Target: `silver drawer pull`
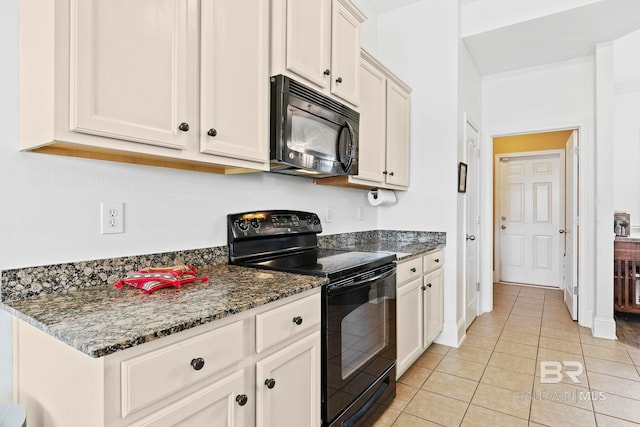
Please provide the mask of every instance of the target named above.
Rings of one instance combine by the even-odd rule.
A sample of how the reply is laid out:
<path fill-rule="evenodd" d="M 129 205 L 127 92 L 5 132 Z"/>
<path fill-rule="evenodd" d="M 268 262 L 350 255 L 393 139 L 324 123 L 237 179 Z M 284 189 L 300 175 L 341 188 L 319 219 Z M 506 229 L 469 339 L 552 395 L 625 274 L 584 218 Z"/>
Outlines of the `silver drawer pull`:
<path fill-rule="evenodd" d="M 292 319 L 292 321 L 297 325 L 301 325 L 303 322 L 303 320 L 301 316 L 297 316 Z"/>
<path fill-rule="evenodd" d="M 409 270 L 414 273 L 418 270 L 414 267 L 413 267 Z"/>

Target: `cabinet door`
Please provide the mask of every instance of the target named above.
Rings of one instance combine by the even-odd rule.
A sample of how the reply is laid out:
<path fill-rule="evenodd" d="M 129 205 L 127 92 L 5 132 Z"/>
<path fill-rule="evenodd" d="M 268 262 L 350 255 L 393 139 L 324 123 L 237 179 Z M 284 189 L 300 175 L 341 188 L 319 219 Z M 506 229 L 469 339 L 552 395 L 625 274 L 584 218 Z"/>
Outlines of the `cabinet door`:
<path fill-rule="evenodd" d="M 253 415 L 251 411 L 252 405 L 248 404 L 252 394 L 246 389 L 244 371 L 239 371 L 192 394 L 188 397 L 166 407 L 150 416 L 130 425 L 137 427 L 168 427 L 178 425 L 182 427 L 220 426 L 231 427 L 241 427 L 248 425 Z"/>
<path fill-rule="evenodd" d="M 70 130 L 149 144 L 182 149 L 196 140 L 197 125 L 194 121 L 197 105 L 195 95 L 197 88 L 197 52 L 191 52 L 197 44 L 197 4 L 192 0 L 71 0 Z M 188 123 L 191 130 L 186 132 L 181 123 Z"/>
<path fill-rule="evenodd" d="M 277 427 L 282 426 L 317 427 L 320 423 L 320 332 L 316 332 L 257 363 L 256 368 L 257 391 L 256 414 L 256 427 Z"/>
<path fill-rule="evenodd" d="M 424 285 L 426 288 L 424 292 L 425 296 L 424 331 L 424 348 L 426 349 L 440 333 L 443 328 L 443 304 L 442 281 L 442 269 L 440 268 L 428 274 L 423 277 Z"/>
<path fill-rule="evenodd" d="M 386 119 L 386 79 L 383 73 L 363 58 L 360 67 L 360 97 L 361 101 L 359 129 L 359 144 L 358 173 L 357 178 L 374 182 L 384 182 L 385 159 Z"/>
<path fill-rule="evenodd" d="M 409 94 L 389 79 L 387 85 L 387 130 L 386 134 L 387 148 L 386 152 L 387 158 L 387 168 L 386 183 L 391 184 L 405 186 L 409 186 L 409 157 L 410 127 Z"/>
<path fill-rule="evenodd" d="M 229 1 L 223 0 L 203 0 L 201 4 L 201 111 L 200 148 L 202 152 L 263 163 L 268 161 L 269 142 L 268 137 L 268 98 L 269 83 L 268 77 L 268 2 L 260 0 Z"/>
<path fill-rule="evenodd" d="M 303 0 L 287 0 L 286 5 L 286 68 L 321 88 L 329 88 L 329 75 L 325 74 L 325 70 L 331 71 L 330 67 L 331 33 L 331 0 L 317 0 L 313 1 Z"/>
<path fill-rule="evenodd" d="M 331 78 L 331 92 L 336 95 L 356 106 L 360 104 L 360 84 L 359 79 L 360 69 L 359 65 L 360 51 L 360 20 L 339 0 L 333 2 L 331 64 L 332 69 Z"/>
<path fill-rule="evenodd" d="M 399 378 L 411 365 L 419 356 L 423 351 L 423 303 L 422 276 L 398 288 L 396 297 L 397 311 L 397 377 Z"/>

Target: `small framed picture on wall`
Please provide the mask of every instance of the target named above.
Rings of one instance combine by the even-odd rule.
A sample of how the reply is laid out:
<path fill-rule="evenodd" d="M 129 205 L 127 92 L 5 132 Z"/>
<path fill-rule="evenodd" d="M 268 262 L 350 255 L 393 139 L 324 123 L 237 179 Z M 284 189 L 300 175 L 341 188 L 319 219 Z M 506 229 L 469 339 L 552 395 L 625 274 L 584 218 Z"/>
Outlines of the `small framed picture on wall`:
<path fill-rule="evenodd" d="M 460 162 L 458 166 L 458 192 L 461 193 L 465 193 L 466 191 L 467 177 L 467 164 L 462 162 Z"/>

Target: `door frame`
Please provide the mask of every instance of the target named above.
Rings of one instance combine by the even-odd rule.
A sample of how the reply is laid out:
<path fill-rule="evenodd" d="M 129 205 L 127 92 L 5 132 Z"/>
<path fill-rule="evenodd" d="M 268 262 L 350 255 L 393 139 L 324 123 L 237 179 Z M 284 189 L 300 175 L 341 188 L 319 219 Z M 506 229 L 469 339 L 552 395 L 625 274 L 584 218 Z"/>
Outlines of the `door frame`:
<path fill-rule="evenodd" d="M 560 193 L 559 198 L 559 208 L 558 217 L 560 222 L 559 226 L 561 229 L 564 222 L 565 212 L 565 171 L 566 167 L 565 158 L 565 151 L 560 149 L 555 149 L 551 150 L 546 150 L 519 152 L 502 153 L 494 155 L 494 173 L 495 178 L 494 195 L 498 194 L 501 189 L 502 182 L 501 171 L 502 158 L 530 157 L 554 155 L 558 155 L 560 162 L 559 189 Z M 501 262 L 501 258 L 500 254 L 501 248 L 499 223 L 500 219 L 501 197 L 495 196 L 494 199 L 493 231 L 494 241 L 494 281 L 500 281 Z M 562 279 L 562 268 L 563 262 L 564 244 L 559 241 L 558 256 L 558 289 L 564 290 L 564 283 Z"/>
<path fill-rule="evenodd" d="M 591 294 L 595 288 L 593 269 L 588 262 L 578 262 L 582 260 L 594 259 L 595 249 L 595 237 L 587 230 L 595 230 L 595 212 L 593 208 L 595 201 L 595 181 L 593 177 L 593 168 L 589 166 L 594 162 L 593 121 L 590 116 L 580 115 L 558 122 L 555 118 L 535 120 L 528 124 L 495 128 L 483 131 L 481 154 L 482 169 L 481 206 L 481 228 L 483 235 L 481 265 L 493 266 L 493 206 L 494 190 L 493 177 L 494 170 L 493 159 L 493 139 L 498 137 L 532 133 L 572 130 L 578 131 L 578 146 L 579 152 L 574 166 L 580 170 L 579 181 L 574 183 L 574 191 L 580 188 L 578 204 L 579 254 L 574 254 L 574 262 L 577 262 L 580 291 L 578 295 L 578 324 L 591 328 L 593 324 L 593 298 Z M 487 268 L 481 271 L 482 308 L 481 312 L 489 312 L 493 310 L 493 268 Z"/>

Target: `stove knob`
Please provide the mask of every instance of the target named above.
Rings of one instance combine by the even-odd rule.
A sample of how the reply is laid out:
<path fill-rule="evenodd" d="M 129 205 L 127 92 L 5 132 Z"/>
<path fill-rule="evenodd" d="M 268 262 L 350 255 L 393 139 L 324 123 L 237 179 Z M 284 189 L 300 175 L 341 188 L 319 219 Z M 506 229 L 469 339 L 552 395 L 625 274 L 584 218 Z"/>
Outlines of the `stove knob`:
<path fill-rule="evenodd" d="M 314 224 L 316 225 L 320 225 L 320 221 L 319 217 L 315 217 L 314 220 Z"/>
<path fill-rule="evenodd" d="M 247 230 L 248 228 L 249 222 L 245 219 L 238 221 L 237 226 L 238 224 L 238 228 L 239 228 L 242 230 Z"/>
<path fill-rule="evenodd" d="M 251 223 L 251 226 L 256 229 L 260 227 L 260 223 L 259 219 L 255 218 L 253 218 L 250 223 Z"/>

